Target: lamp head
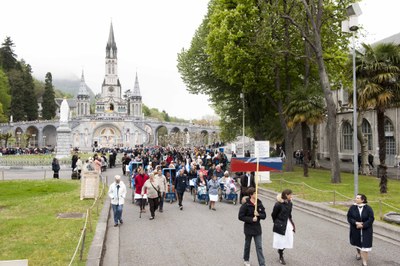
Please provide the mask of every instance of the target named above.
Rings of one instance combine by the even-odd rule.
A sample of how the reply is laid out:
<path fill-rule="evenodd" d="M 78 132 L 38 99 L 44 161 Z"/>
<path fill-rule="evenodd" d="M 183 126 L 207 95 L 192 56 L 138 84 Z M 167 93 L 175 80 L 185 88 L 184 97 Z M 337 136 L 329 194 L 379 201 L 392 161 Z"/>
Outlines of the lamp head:
<path fill-rule="evenodd" d="M 358 3 L 353 3 L 353 4 L 347 7 L 346 10 L 347 14 L 349 17 L 352 16 L 360 16 L 362 13 L 361 9 Z"/>

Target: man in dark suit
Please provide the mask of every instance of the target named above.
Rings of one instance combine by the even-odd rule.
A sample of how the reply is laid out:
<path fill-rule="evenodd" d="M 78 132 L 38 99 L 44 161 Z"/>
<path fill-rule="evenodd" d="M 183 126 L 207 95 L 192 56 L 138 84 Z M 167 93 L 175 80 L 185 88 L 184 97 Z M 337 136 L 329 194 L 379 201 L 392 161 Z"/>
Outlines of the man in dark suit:
<path fill-rule="evenodd" d="M 242 202 L 242 198 L 245 196 L 249 196 L 248 191 L 247 193 L 248 188 L 253 187 L 254 189 L 256 185 L 255 184 L 254 172 L 246 172 L 245 174 L 241 176 L 240 181 L 241 186 L 240 197 L 240 202 Z"/>

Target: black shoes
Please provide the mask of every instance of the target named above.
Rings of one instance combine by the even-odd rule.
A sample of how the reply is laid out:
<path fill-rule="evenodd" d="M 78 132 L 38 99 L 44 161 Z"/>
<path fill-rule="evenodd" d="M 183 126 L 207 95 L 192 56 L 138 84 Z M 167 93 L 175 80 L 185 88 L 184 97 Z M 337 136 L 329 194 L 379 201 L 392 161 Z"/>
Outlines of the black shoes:
<path fill-rule="evenodd" d="M 118 224 L 114 224 L 114 227 L 118 227 Z"/>
<path fill-rule="evenodd" d="M 179 210 L 183 210 L 183 206 L 178 207 L 181 209 Z"/>
<path fill-rule="evenodd" d="M 282 256 L 279 260 L 280 264 L 285 265 L 286 265 L 286 263 L 283 257 Z"/>
<path fill-rule="evenodd" d="M 121 223 L 119 224 L 123 224 L 123 220 L 118 221 Z"/>
<path fill-rule="evenodd" d="M 150 217 L 149 220 L 154 220 L 154 217 Z"/>

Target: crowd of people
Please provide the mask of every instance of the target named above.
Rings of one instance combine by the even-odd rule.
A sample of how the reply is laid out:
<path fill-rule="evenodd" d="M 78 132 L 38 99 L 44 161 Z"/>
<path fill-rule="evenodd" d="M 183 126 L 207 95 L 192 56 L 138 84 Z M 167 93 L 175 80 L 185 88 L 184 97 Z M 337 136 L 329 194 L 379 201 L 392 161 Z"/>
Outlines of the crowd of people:
<path fill-rule="evenodd" d="M 14 155 L 33 154 L 50 154 L 54 152 L 54 149 L 46 147 L 39 148 L 39 147 L 22 148 L 20 147 L 13 148 L 11 147 L 0 147 L 0 156 L 5 155 Z"/>
<path fill-rule="evenodd" d="M 229 161 L 222 149 L 207 149 L 203 147 L 193 149 L 183 148 L 179 149 L 166 147 L 136 147 L 130 153 L 124 152 L 122 159 L 122 175 L 129 177 L 129 186 L 133 190 L 132 203 L 138 205 L 140 210 L 140 215 L 145 214 L 148 206 L 149 220 L 155 220 L 157 212 L 162 214 L 166 193 L 173 193 L 178 204 L 178 208 L 183 211 L 183 199 L 186 192 L 209 195 L 209 210 L 216 210 L 216 204 L 221 186 L 225 193 L 237 193 L 241 204 L 237 218 L 244 223 L 244 245 L 243 258 L 245 266 L 249 266 L 251 240 L 254 239 L 257 257 L 259 265 L 266 265 L 263 251 L 261 221 L 267 217 L 262 201 L 256 195 L 256 188 L 254 172 L 229 173 Z M 350 244 L 356 247 L 356 260 L 362 260 L 362 265 L 367 265 L 368 255 L 372 248 L 372 226 L 374 219 L 372 208 L 368 206 L 365 194 L 358 194 L 355 200 L 355 204 L 350 207 L 347 215 L 350 228 Z M 284 250 L 293 248 L 294 238 L 296 227 L 292 217 L 292 199 L 293 193 L 290 189 L 286 189 L 277 195 L 276 202 L 270 215 L 273 223 L 273 240 L 272 247 L 277 250 L 279 263 L 283 265 L 287 263 L 284 256 Z M 116 175 L 113 183 L 109 188 L 109 194 L 114 215 L 114 226 L 116 227 L 123 224 L 122 211 L 127 198 L 127 189 L 120 176 Z M 94 170 L 101 173 L 102 160 L 107 160 L 103 154 L 92 157 L 82 164 L 81 171 Z M 80 157 L 76 157 L 72 166 L 78 169 Z M 112 150 L 109 154 L 108 163 L 111 168 Z"/>

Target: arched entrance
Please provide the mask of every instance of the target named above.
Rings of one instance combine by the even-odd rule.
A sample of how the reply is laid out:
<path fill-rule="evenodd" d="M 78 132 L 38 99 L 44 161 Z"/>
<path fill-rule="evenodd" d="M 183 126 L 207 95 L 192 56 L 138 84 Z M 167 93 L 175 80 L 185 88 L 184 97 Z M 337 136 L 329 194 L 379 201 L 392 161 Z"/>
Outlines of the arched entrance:
<path fill-rule="evenodd" d="M 42 141 L 42 145 L 43 147 L 54 148 L 56 145 L 57 134 L 56 127 L 52 125 L 48 125 L 43 128 Z"/>
<path fill-rule="evenodd" d="M 33 126 L 29 126 L 26 131 L 27 145 L 29 147 L 37 147 L 38 145 L 38 140 L 39 132 L 37 128 Z"/>
<path fill-rule="evenodd" d="M 98 128 L 94 131 L 93 138 L 93 146 L 97 148 L 111 148 L 119 146 L 123 143 L 122 135 L 120 130 L 116 127 L 112 125 L 103 125 Z"/>
<path fill-rule="evenodd" d="M 164 126 L 159 126 L 156 130 L 155 132 L 156 136 L 156 143 L 157 145 L 166 146 L 169 144 L 169 140 L 168 129 Z"/>

